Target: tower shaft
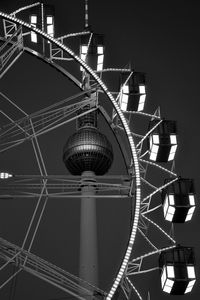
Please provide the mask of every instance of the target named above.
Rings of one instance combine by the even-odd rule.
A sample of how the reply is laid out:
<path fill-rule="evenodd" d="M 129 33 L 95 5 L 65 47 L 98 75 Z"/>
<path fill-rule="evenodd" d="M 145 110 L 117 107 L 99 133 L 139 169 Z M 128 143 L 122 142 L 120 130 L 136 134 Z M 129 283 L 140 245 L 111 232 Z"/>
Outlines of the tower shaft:
<path fill-rule="evenodd" d="M 84 280 L 90 283 L 95 286 L 98 286 L 98 261 L 97 254 L 98 256 L 97 247 L 97 232 L 96 211 L 96 207 L 94 173 L 92 172 L 83 172 L 82 177 L 82 184 L 83 182 L 82 191 L 82 195 L 85 196 L 81 198 L 80 226 L 80 263 L 79 276 Z M 95 291 L 91 291 L 91 293 L 83 296 L 88 300 L 92 299 L 93 293 Z"/>

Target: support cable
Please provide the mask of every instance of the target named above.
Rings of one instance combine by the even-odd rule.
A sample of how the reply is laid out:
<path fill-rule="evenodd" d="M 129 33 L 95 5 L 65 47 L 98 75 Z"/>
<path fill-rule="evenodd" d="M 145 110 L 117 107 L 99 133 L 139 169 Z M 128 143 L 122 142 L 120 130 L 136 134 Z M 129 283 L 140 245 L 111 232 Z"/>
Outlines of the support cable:
<path fill-rule="evenodd" d="M 147 154 L 149 153 L 149 150 L 146 151 L 142 154 L 141 154 L 139 158 L 141 159 L 142 158 Z"/>
<path fill-rule="evenodd" d="M 132 75 L 133 74 L 133 70 L 132 72 L 130 72 L 129 76 L 128 76 L 123 85 L 120 89 L 120 90 L 116 98 L 116 102 L 118 102 L 118 100 L 122 92 L 123 87 L 124 87 Z M 136 147 L 137 149 L 137 146 Z"/>
<path fill-rule="evenodd" d="M 41 221 L 43 215 L 45 210 L 48 198 L 47 196 L 46 198 L 42 208 L 39 218 L 34 231 L 33 235 L 28 248 L 28 252 L 30 252 L 34 241 L 36 235 Z"/>
<path fill-rule="evenodd" d="M 26 112 L 22 109 L 15 103 L 4 94 L 5 93 L 0 92 L 0 96 L 1 96 L 12 105 L 25 115 L 28 116 Z"/>
<path fill-rule="evenodd" d="M 160 120 L 160 116 L 156 116 L 151 114 L 139 111 L 125 111 L 124 113 L 132 114 L 137 115 L 139 115 L 147 117 L 156 119 Z"/>
<path fill-rule="evenodd" d="M 140 300 L 143 300 L 142 296 L 140 294 L 136 288 L 132 283 L 128 277 L 126 277 L 127 281 L 128 281 L 132 288 L 133 289 Z"/>
<path fill-rule="evenodd" d="M 150 194 L 146 197 L 142 199 L 142 202 L 144 202 L 150 198 L 154 195 L 159 192 L 163 189 L 164 189 L 168 186 L 174 182 L 178 180 L 178 178 L 176 178 L 174 179 L 158 188 L 156 189 L 158 190 L 156 190 Z"/>
<path fill-rule="evenodd" d="M 149 239 L 148 237 L 147 239 L 147 237 L 139 227 L 138 230 L 140 233 L 149 244 L 154 250 L 158 250 L 158 249 Z"/>
<path fill-rule="evenodd" d="M 140 159 L 140 161 L 146 163 L 146 164 L 154 166 L 168 173 L 173 176 L 177 176 L 177 174 L 163 167 L 156 163 L 149 161 L 145 161 L 147 160 Z"/>
<path fill-rule="evenodd" d="M 154 190 L 157 190 L 159 188 L 155 186 L 145 179 L 146 178 L 141 177 L 141 181 L 143 181 L 143 182 Z"/>
<path fill-rule="evenodd" d="M 129 277 L 131 275 L 136 275 L 145 274 L 150 272 L 159 270 L 161 268 L 157 267 L 153 267 L 155 268 L 152 268 L 140 271 L 134 272 L 130 274 L 129 273 Z"/>
<path fill-rule="evenodd" d="M 165 247 L 154 251 L 152 251 L 140 256 L 133 259 L 129 262 L 130 265 L 135 262 L 142 259 L 149 257 L 156 254 L 160 254 L 161 252 L 170 250 L 176 247 L 176 245 L 172 245 L 172 246 Z"/>
<path fill-rule="evenodd" d="M 22 247 L 20 248 L 24 249 L 26 241 L 27 241 L 28 237 L 29 234 L 35 218 L 36 214 L 38 210 L 38 208 L 41 202 L 45 188 L 45 186 L 43 186 L 39 199 L 36 206 L 33 214 L 29 225 L 28 228 L 28 229 L 23 242 L 22 245 Z"/>
<path fill-rule="evenodd" d="M 148 218 L 144 215 L 143 214 L 143 218 L 144 218 L 153 225 L 157 228 L 169 239 L 175 244 L 176 244 L 176 241 L 168 234 L 156 223 L 150 219 Z"/>
<path fill-rule="evenodd" d="M 142 213 L 142 215 L 144 215 L 152 212 L 160 208 L 161 206 L 162 208 L 162 204 L 159 205 L 151 209 L 149 209 L 145 212 Z"/>
<path fill-rule="evenodd" d="M 162 120 L 160 120 L 157 124 L 150 129 L 140 141 L 139 143 L 138 141 L 138 144 L 136 146 L 137 149 L 149 135 L 160 125 L 161 122 L 162 124 Z"/>

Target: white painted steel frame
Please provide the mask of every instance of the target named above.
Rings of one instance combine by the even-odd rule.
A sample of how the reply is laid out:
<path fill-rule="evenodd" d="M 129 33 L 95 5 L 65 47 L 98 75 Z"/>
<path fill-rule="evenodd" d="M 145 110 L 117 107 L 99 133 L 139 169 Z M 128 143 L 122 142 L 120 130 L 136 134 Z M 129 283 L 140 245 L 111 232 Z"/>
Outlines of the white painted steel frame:
<path fill-rule="evenodd" d="M 149 251 L 144 255 L 137 258 L 129 261 L 128 267 L 124 275 L 127 278 L 132 275 L 141 274 L 153 271 L 158 268 L 143 269 L 142 264 L 143 260 L 150 257 L 152 255 L 159 255 L 165 249 L 170 249 L 170 247 L 161 248 L 158 244 L 158 246 L 154 245 L 153 239 L 148 237 L 148 228 L 150 223 L 157 230 L 174 245 L 175 248 L 176 242 L 171 235 L 166 232 L 163 228 L 149 218 L 148 219 L 145 215 L 154 211 L 160 208 L 162 204 L 157 205 L 152 208 L 151 205 L 152 197 L 159 193 L 166 187 L 164 183 L 157 187 L 146 179 L 147 174 L 149 166 L 161 171 L 162 173 L 172 177 L 170 182 L 166 183 L 169 185 L 178 179 L 177 175 L 173 171 L 173 166 L 169 169 L 155 162 L 151 162 L 148 158 L 144 160 L 144 158 L 149 152 L 148 150 L 144 150 L 144 153 L 142 152 L 143 148 L 143 144 L 148 137 L 151 131 L 146 132 L 148 133 L 142 134 L 136 134 L 132 131 L 132 135 L 139 139 L 136 145 L 136 148 L 138 152 L 140 166 L 141 178 L 141 188 L 145 190 L 145 185 L 153 191 L 146 194 L 148 195 L 143 195 L 141 201 L 140 213 L 140 217 L 138 226 L 138 230 L 141 235 L 146 243 L 148 245 L 154 250 L 153 252 Z M 153 119 L 157 119 L 160 121 L 158 123 L 162 122 L 160 115 L 160 112 L 158 116 L 155 113 L 154 115 L 146 113 L 140 112 L 130 112 L 128 111 L 123 113 L 130 119 L 132 115 L 137 115 L 143 117 L 147 117 Z M 141 295 L 137 293 L 134 286 L 132 284 L 132 288 L 136 293 L 139 299 L 143 299 Z M 124 281 L 123 280 L 121 286 L 124 292 L 123 285 Z"/>
<path fill-rule="evenodd" d="M 8 124 L 2 130 L 0 134 L 1 142 L 0 149 L 0 153 L 11 148 L 15 147 L 20 144 L 28 140 L 32 140 L 36 137 L 38 137 L 42 135 L 74 120 L 78 118 L 77 115 L 71 116 L 73 114 L 79 109 L 90 103 L 90 99 L 86 101 L 82 101 L 79 103 L 73 104 L 66 106 L 60 107 L 60 108 L 47 111 L 43 110 L 30 115 L 26 115 L 25 117 L 15 121 L 2 111 L 0 112 L 7 118 L 12 122 Z M 94 108 L 89 110 L 79 115 L 82 116 L 88 113 L 96 110 L 98 108 Z M 46 110 L 50 109 L 52 107 L 48 107 Z M 32 130 L 34 125 L 34 131 Z"/>
<path fill-rule="evenodd" d="M 135 205 L 133 215 L 133 221 L 128 244 L 127 248 L 117 275 L 113 283 L 111 288 L 106 297 L 107 300 L 110 300 L 113 296 L 118 286 L 127 267 L 133 247 L 135 240 L 138 226 L 140 211 L 141 189 L 140 169 L 139 165 L 138 156 L 132 134 L 123 113 L 119 107 L 118 104 L 111 93 L 103 82 L 96 73 L 69 48 L 54 38 L 50 36 L 46 33 L 37 28 L 34 28 L 29 24 L 19 19 L 5 13 L 0 12 L 0 16 L 12 22 L 23 26 L 33 31 L 49 41 L 53 43 L 67 53 L 89 73 L 92 77 L 99 85 L 105 93 L 116 111 L 126 133 L 129 143 L 131 151 L 133 162 L 135 177 Z"/>
<path fill-rule="evenodd" d="M 14 263 L 19 268 L 13 275 L 9 277 L 7 281 L 0 286 L 0 289 L 11 280 L 15 276 L 23 270 L 45 281 L 50 283 L 54 286 L 74 296 L 79 299 L 84 300 L 83 296 L 80 296 L 80 292 L 88 292 L 91 288 L 96 290 L 100 295 L 105 295 L 105 292 L 98 288 L 73 275 L 66 271 L 43 259 L 9 242 L 4 239 L 0 238 L 0 257 L 6 262 L 1 266 L 1 270 L 5 268 L 9 263 Z M 85 284 L 85 287 L 79 285 L 80 281 Z M 93 300 L 98 300 L 95 296 Z"/>

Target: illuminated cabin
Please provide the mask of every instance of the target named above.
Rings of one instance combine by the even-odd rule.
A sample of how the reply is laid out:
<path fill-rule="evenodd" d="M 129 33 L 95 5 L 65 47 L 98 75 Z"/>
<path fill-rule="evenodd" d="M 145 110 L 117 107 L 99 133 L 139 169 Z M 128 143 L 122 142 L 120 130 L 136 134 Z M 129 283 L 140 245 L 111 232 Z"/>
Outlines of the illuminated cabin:
<path fill-rule="evenodd" d="M 103 69 L 104 55 L 104 48 L 105 50 L 104 43 L 104 35 L 100 34 L 91 33 L 91 34 L 81 36 L 80 45 L 80 58 L 88 65 L 94 70 L 98 71 L 102 71 Z M 83 71 L 83 69 L 81 66 L 81 70 Z"/>
<path fill-rule="evenodd" d="M 153 130 L 149 136 L 148 142 L 149 146 L 149 155 L 150 160 L 158 162 L 166 162 L 171 161 L 174 159 L 177 148 L 177 136 L 176 123 L 175 121 L 167 120 L 163 119 L 161 123 Z M 156 124 L 160 122 L 160 120 L 155 119 L 150 121 L 149 126 L 149 130 L 150 130 L 156 126 Z"/>
<path fill-rule="evenodd" d="M 41 9 L 41 6 L 38 6 L 31 8 L 31 13 L 29 17 L 29 21 L 32 27 L 34 28 L 38 28 L 41 30 L 43 29 L 46 33 L 52 37 L 54 37 L 55 33 L 55 29 L 54 22 L 55 14 L 54 7 L 51 5 L 41 4 L 43 9 Z M 32 30 L 30 35 L 31 39 L 31 42 L 34 43 L 39 43 L 39 36 L 33 31 Z M 42 19 L 43 21 L 43 27 L 42 25 Z M 42 10 L 43 12 L 43 17 L 42 14 Z"/>
<path fill-rule="evenodd" d="M 120 93 L 119 104 L 122 111 L 143 111 L 145 103 L 146 97 L 146 88 L 145 84 L 146 84 L 145 74 L 140 72 L 133 72 L 132 74 L 128 72 L 122 72 L 120 76 Z"/>
<path fill-rule="evenodd" d="M 165 219 L 174 223 L 183 223 L 188 221 L 191 220 L 195 209 L 195 193 L 194 184 L 192 179 L 187 179 L 179 178 L 178 180 L 169 185 L 164 189 L 162 191 L 162 196 L 163 210 Z M 165 183 L 166 183 L 172 180 L 171 179 L 167 179 L 166 178 Z"/>
<path fill-rule="evenodd" d="M 161 286 L 163 291 L 170 294 L 175 295 L 183 295 L 187 293 L 191 292 L 196 280 L 195 269 L 195 262 L 193 248 L 189 247 L 177 246 L 177 247 L 161 252 L 159 259 L 159 266 L 161 274 Z"/>

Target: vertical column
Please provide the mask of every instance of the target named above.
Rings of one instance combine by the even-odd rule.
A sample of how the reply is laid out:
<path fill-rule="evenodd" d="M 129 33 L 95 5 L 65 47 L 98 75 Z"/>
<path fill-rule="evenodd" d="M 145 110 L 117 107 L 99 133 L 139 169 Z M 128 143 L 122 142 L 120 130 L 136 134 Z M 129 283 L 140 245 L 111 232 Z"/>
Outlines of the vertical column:
<path fill-rule="evenodd" d="M 86 171 L 88 172 L 83 172 L 82 177 L 82 197 L 81 201 L 80 230 L 80 265 L 79 276 L 84 280 L 92 284 L 93 285 L 97 286 L 98 278 L 98 274 L 97 241 L 97 233 L 96 210 L 95 187 L 94 172 L 90 172 Z M 84 299 L 91 300 L 94 291 L 91 291 L 88 295 L 84 295 Z"/>

